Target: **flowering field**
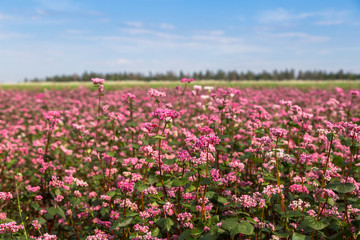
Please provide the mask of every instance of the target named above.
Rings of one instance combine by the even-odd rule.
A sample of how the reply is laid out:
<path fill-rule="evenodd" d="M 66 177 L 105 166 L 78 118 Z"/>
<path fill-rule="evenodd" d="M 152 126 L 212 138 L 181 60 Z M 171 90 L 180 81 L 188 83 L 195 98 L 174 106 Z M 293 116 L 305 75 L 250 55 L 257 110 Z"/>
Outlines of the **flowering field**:
<path fill-rule="evenodd" d="M 357 239 L 360 235 L 360 152 L 360 94 L 358 90 L 344 90 L 340 88 L 329 90 L 302 90 L 295 88 L 245 89 L 202 87 L 191 84 L 192 79 L 183 79 L 178 88 L 148 89 L 143 88 L 127 90 L 104 91 L 105 82 L 101 79 L 92 79 L 95 91 L 84 88 L 46 91 L 0 90 L 0 187 L 0 239 L 244 239 Z"/>

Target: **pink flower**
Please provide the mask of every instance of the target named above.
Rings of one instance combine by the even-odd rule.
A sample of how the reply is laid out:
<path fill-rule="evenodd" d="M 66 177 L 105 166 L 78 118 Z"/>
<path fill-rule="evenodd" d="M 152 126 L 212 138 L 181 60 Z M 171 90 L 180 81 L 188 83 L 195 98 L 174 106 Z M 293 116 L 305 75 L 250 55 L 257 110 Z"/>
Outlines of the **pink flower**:
<path fill-rule="evenodd" d="M 152 89 L 152 88 L 148 90 L 147 95 L 150 96 L 158 98 L 159 97 L 165 97 L 166 95 L 166 93 L 164 92 L 159 91 L 156 89 Z"/>
<path fill-rule="evenodd" d="M 93 83 L 94 84 L 103 84 L 105 80 L 100 78 L 93 78 L 91 79 Z"/>
<path fill-rule="evenodd" d="M 184 78 L 181 80 L 181 83 L 187 82 L 188 83 L 192 82 L 195 80 L 191 78 L 190 79 Z"/>
<path fill-rule="evenodd" d="M 124 192 L 127 193 L 131 193 L 133 191 L 134 187 L 134 186 L 133 182 L 127 181 L 122 181 L 120 182 L 119 182 L 117 186 Z"/>

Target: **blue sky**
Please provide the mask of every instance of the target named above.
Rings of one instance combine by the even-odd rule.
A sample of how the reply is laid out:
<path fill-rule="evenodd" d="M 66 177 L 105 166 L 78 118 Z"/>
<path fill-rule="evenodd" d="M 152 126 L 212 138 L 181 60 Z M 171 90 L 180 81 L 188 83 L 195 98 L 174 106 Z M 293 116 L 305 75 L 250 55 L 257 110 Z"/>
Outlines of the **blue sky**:
<path fill-rule="evenodd" d="M 360 0 L 305 0 L 299 1 L 259 0 L 255 1 L 235 0 L 123 0 L 109 0 L 105 1 L 83 0 L 0 0 L 0 82 L 12 82 L 23 81 L 25 77 L 29 78 L 51 76 L 57 74 L 69 74 L 90 71 L 105 73 L 122 71 L 147 72 L 164 72 L 169 70 L 189 72 L 210 69 L 236 70 L 241 71 L 251 70 L 256 71 L 292 68 L 299 70 L 320 70 L 335 71 L 342 69 L 360 73 Z"/>

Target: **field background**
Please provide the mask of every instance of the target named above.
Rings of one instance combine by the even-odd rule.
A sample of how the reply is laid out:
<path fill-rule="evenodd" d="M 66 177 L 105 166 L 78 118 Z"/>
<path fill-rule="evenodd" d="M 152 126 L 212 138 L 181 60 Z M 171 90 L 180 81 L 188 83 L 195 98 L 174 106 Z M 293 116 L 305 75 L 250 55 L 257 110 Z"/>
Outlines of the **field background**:
<path fill-rule="evenodd" d="M 317 88 L 326 89 L 338 87 L 345 89 L 360 89 L 360 81 L 356 80 L 351 81 L 347 80 L 327 81 L 302 81 L 297 80 L 275 81 L 268 81 L 264 80 L 258 81 L 225 81 L 205 80 L 192 82 L 194 83 L 190 85 L 214 86 L 225 87 L 248 88 L 265 88 L 288 87 L 294 87 L 304 89 L 313 88 L 311 89 Z M 89 82 L 60 82 L 56 83 L 52 82 L 32 83 L 13 83 L 0 84 L 0 89 L 7 90 L 7 89 L 30 90 L 37 90 L 41 91 L 53 89 L 75 88 L 82 87 L 93 88 L 93 85 L 90 80 Z M 151 88 L 170 87 L 174 87 L 182 85 L 179 81 L 106 81 L 104 85 L 106 90 L 113 90 L 131 88 Z M 98 90 L 95 86 L 93 90 Z"/>

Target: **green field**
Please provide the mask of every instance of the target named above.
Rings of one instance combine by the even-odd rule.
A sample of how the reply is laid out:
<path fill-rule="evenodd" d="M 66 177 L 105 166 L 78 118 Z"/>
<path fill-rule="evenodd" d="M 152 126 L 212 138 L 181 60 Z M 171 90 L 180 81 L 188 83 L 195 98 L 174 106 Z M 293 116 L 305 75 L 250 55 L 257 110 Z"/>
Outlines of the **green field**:
<path fill-rule="evenodd" d="M 239 81 L 235 82 L 229 81 L 224 81 L 204 80 L 202 81 L 195 81 L 190 85 L 215 86 L 222 86 L 242 88 L 264 88 L 285 87 L 308 88 L 319 88 L 324 89 L 338 87 L 345 89 L 360 89 L 360 80 L 354 81 L 339 80 L 333 81 L 301 81 L 297 80 L 277 81 Z M 89 82 L 52 82 L 30 83 L 0 84 L 0 89 L 6 90 L 11 89 L 39 90 L 42 91 L 46 89 L 53 89 L 76 88 L 82 86 L 91 88 L 94 86 L 89 79 Z M 106 81 L 104 85 L 106 90 L 112 90 L 128 88 L 133 88 L 144 87 L 149 88 L 172 87 L 180 86 L 183 84 L 178 81 L 147 81 L 149 82 L 141 81 Z"/>

